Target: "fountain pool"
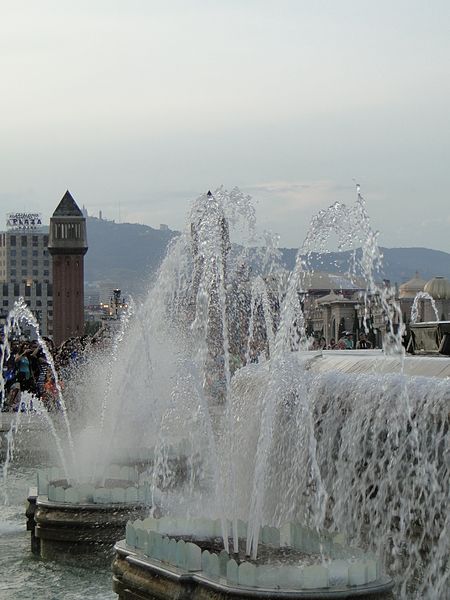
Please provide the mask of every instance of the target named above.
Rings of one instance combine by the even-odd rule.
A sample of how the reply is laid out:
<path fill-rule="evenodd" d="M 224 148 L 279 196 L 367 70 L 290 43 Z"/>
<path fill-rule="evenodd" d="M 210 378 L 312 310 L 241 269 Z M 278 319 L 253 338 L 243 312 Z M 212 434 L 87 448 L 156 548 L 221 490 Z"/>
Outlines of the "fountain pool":
<path fill-rule="evenodd" d="M 173 242 L 145 302 L 124 319 L 111 353 L 89 357 L 66 378 L 59 426 L 45 411 L 37 410 L 56 437 L 65 479 L 71 487 L 101 484 L 114 456 L 124 452 L 139 462 L 139 449 L 154 447 L 153 458 L 146 468 L 152 502 L 157 492 L 160 514 L 173 521 L 204 519 L 214 522 L 214 547 L 220 542 L 234 572 L 233 555 L 240 551 L 257 570 L 265 556 L 267 529 L 281 531 L 291 524 L 315 534 L 344 535 L 354 554 L 337 560 L 364 558 L 364 566 L 358 565 L 361 585 L 372 584 L 373 567 L 382 576 L 393 577 L 396 597 L 441 599 L 447 591 L 450 518 L 448 508 L 448 413 L 450 386 L 443 358 L 438 371 L 417 359 L 412 369 L 402 347 L 403 322 L 393 288 L 377 285 L 381 258 L 359 189 L 355 205 L 336 204 L 316 216 L 291 274 L 282 270 L 276 244 L 266 238 L 257 251 L 254 208 L 249 198 L 237 190 L 217 190 L 194 201 L 185 231 Z M 311 352 L 303 310 L 311 270 L 308 257 L 312 251 L 323 251 L 330 236 L 337 236 L 339 250 L 362 245 L 362 253 L 356 254 L 348 277 L 362 276 L 368 284 L 359 301 L 377 305 L 384 315 L 385 330 L 383 353 L 363 359 L 351 352 L 337 356 Z M 314 552 L 316 564 L 303 566 L 300 579 L 308 582 L 304 589 L 318 589 L 317 579 L 311 587 L 311 567 L 322 582 L 331 559 L 320 543 Z M 171 448 L 185 440 L 186 476 L 179 486 L 171 486 Z M 286 593 L 291 589 L 287 563 L 280 562 L 276 580 Z M 132 534 L 116 550 L 142 562 L 131 545 Z M 244 566 L 241 578 L 257 576 L 251 566 Z M 348 565 L 347 588 L 353 586 Z M 334 593 L 324 585 L 317 593 Z M 163 562 L 175 557 L 161 553 Z"/>
<path fill-rule="evenodd" d="M 117 597 L 111 592 L 111 577 L 109 565 L 103 563 L 93 565 L 92 560 L 69 564 L 52 561 L 43 561 L 35 557 L 30 551 L 29 534 L 26 530 L 24 516 L 24 499 L 27 495 L 29 486 L 35 484 L 36 473 L 33 468 L 14 465 L 11 469 L 6 483 L 0 492 L 6 492 L 8 496 L 8 505 L 0 505 L 0 574 L 0 598 L 11 600 L 60 600 L 112 600 Z"/>

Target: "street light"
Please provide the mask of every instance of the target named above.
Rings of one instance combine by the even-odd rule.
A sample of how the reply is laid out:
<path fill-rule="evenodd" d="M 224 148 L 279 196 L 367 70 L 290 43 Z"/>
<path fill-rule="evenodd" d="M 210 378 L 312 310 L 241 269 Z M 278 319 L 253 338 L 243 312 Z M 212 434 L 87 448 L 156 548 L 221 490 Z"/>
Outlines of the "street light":
<path fill-rule="evenodd" d="M 117 288 L 113 290 L 113 296 L 110 303 L 112 308 L 114 309 L 116 319 L 118 318 L 119 308 L 123 308 L 125 305 L 125 300 L 126 299 L 122 298 L 122 303 L 120 299 L 121 294 L 121 290 Z"/>

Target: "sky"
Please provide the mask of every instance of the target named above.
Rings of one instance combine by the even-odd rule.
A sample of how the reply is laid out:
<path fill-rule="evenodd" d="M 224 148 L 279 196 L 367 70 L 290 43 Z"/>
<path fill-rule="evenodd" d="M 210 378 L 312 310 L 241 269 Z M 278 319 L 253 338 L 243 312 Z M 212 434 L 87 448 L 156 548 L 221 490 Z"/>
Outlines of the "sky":
<path fill-rule="evenodd" d="M 0 227 L 7 211 L 41 212 L 47 220 L 67 188 L 90 213 L 122 221 L 183 228 L 190 201 L 208 189 L 238 186 L 255 198 L 259 227 L 279 233 L 281 246 L 299 247 L 314 214 L 336 201 L 351 203 L 355 200 L 355 180 L 361 185 L 374 228 L 379 230 L 382 246 L 423 246 L 450 252 L 450 3 L 446 0 L 314 0 L 13 0 L 0 0 Z"/>

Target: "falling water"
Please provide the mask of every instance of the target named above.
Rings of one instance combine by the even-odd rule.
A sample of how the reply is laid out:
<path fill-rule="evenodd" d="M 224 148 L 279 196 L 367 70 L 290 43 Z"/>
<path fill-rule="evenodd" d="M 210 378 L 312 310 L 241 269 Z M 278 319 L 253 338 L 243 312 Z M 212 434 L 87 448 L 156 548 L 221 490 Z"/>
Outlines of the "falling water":
<path fill-rule="evenodd" d="M 56 433 L 56 428 L 51 417 L 47 419 L 51 427 L 59 452 L 61 462 L 66 473 L 66 477 L 70 480 L 70 473 L 69 462 L 72 467 L 75 463 L 75 452 L 67 409 L 59 380 L 58 374 L 51 354 L 48 349 L 47 345 L 40 334 L 39 324 L 34 316 L 25 303 L 22 297 L 15 304 L 8 317 L 8 322 L 4 334 L 4 339 L 2 349 L 2 370 L 4 359 L 9 357 L 10 353 L 9 342 L 9 335 L 13 327 L 20 335 L 20 323 L 24 322 L 34 330 L 37 340 L 39 346 L 51 371 L 54 380 L 58 398 L 57 405 L 62 414 L 69 446 L 70 460 L 66 459 L 59 437 Z M 5 398 L 3 377 L 1 377 L 2 383 L 2 408 Z M 47 410 L 44 414 L 48 415 Z"/>
<path fill-rule="evenodd" d="M 205 514 L 221 519 L 224 545 L 228 549 L 228 520 L 232 521 L 233 551 L 238 547 L 238 520 L 248 521 L 247 553 L 257 557 L 261 524 L 279 525 L 296 519 L 311 527 L 345 532 L 352 542 L 382 555 L 395 578 L 401 598 L 444 598 L 448 574 L 445 563 L 449 548 L 449 516 L 446 507 L 449 479 L 448 405 L 450 398 L 449 381 L 404 375 L 403 324 L 392 286 L 378 285 L 383 259 L 358 185 L 356 202 L 349 206 L 338 202 L 314 218 L 287 282 L 273 238 L 256 239 L 255 211 L 249 197 L 236 189 L 205 194 L 193 203 L 185 230 L 171 244 L 146 301 L 135 308 L 133 316 L 123 322 L 111 367 L 111 353 L 99 353 L 77 368 L 86 381 L 77 380 L 75 392 L 69 377 L 63 394 L 83 396 L 80 404 L 90 425 L 101 423 L 98 439 L 93 436 L 93 455 L 106 445 L 136 450 L 151 446 L 156 454 L 151 478 L 152 492 L 160 497 L 160 510 L 176 515 Z M 337 236 L 338 249 L 355 249 L 349 278 L 363 277 L 367 286 L 363 296 L 366 318 L 375 302 L 386 317 L 388 333 L 384 342 L 385 357 L 380 357 L 366 374 L 346 374 L 337 360 L 311 352 L 303 310 L 311 275 L 312 252 L 324 252 L 332 236 Z M 189 435 L 188 461 L 200 465 L 189 483 L 175 492 L 158 490 L 159 482 L 167 483 L 170 475 L 169 447 Z M 397 372 L 381 374 L 386 360 L 395 362 Z M 111 459 L 111 454 L 103 453 L 101 465 Z M 250 251 L 250 246 L 260 243 L 259 251 Z M 253 353 L 254 337 L 261 342 Z"/>
<path fill-rule="evenodd" d="M 435 314 L 435 320 L 439 322 L 439 314 L 435 302 L 434 298 L 426 292 L 420 291 L 415 295 L 411 311 L 411 318 L 410 316 L 411 323 L 415 324 L 418 321 L 419 315 L 420 302 L 424 300 L 429 300 L 432 308 Z"/>

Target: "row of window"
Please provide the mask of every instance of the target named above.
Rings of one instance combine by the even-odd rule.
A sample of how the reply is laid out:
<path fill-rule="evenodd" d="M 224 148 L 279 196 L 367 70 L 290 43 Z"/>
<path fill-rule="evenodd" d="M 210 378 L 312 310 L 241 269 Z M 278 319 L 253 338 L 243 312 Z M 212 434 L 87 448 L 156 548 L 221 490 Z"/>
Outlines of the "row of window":
<path fill-rule="evenodd" d="M 15 269 L 11 269 L 10 272 L 10 276 L 13 277 L 17 276 L 17 270 Z M 32 276 L 36 277 L 39 275 L 39 271 L 37 269 L 33 269 L 32 272 Z M 21 271 L 21 275 L 23 276 L 27 276 L 28 274 L 28 270 L 26 269 L 22 269 Z M 43 272 L 43 276 L 49 276 L 49 270 L 44 270 Z"/>
<path fill-rule="evenodd" d="M 21 256 L 24 257 L 30 256 L 28 250 L 21 250 Z M 10 256 L 15 258 L 17 254 L 16 249 L 11 249 L 10 252 Z M 41 252 L 43 256 L 48 257 L 49 255 L 49 251 L 45 249 Z M 39 251 L 37 250 L 32 250 L 32 256 L 35 257 L 39 256 Z"/>
<path fill-rule="evenodd" d="M 32 261 L 32 265 L 34 266 L 38 266 L 39 262 L 39 261 L 35 259 Z M 22 266 L 26 266 L 28 263 L 28 261 L 26 260 L 21 260 L 21 264 Z M 12 260 L 10 262 L 11 266 L 16 266 L 16 259 L 11 259 Z M 44 260 L 43 263 L 43 265 L 48 267 L 49 265 L 49 260 Z"/>
<path fill-rule="evenodd" d="M 35 288 L 35 292 L 36 296 L 42 296 L 42 283 L 34 282 Z M 15 282 L 11 285 L 14 285 L 14 296 L 20 296 L 20 284 Z M 3 288 L 3 296 L 9 296 L 9 286 L 6 282 L 2 284 Z M 53 285 L 47 282 L 47 296 L 53 296 Z M 25 286 L 25 291 L 26 295 L 31 295 L 31 287 L 30 285 Z M 29 289 L 30 293 L 26 293 Z"/>
<path fill-rule="evenodd" d="M 10 246 L 14 246 L 18 245 L 19 237 L 20 239 L 20 246 L 24 247 L 28 246 L 28 241 L 29 237 L 25 235 L 19 236 L 14 235 L 10 235 L 9 238 Z M 39 246 L 39 236 L 33 235 L 31 238 L 31 246 Z M 43 245 L 48 247 L 48 239 L 49 241 L 48 235 L 43 235 Z M 2 239 L 3 245 L 6 243 Z"/>
<path fill-rule="evenodd" d="M 2 303 L 3 307 L 8 307 L 9 305 L 10 304 L 8 299 L 4 299 Z M 36 300 L 36 303 L 35 303 L 37 307 L 42 307 L 42 301 L 40 300 Z M 53 306 L 53 302 L 52 301 L 48 301 L 47 305 L 48 307 L 52 307 Z M 11 305 L 13 305 L 15 301 L 15 299 L 11 301 Z M 51 315 L 53 312 L 54 311 L 50 311 L 47 313 Z"/>

